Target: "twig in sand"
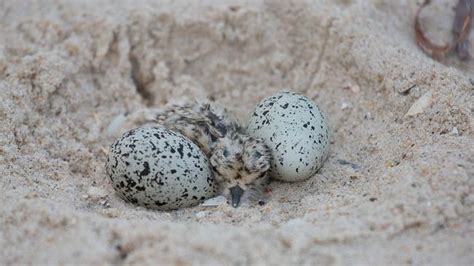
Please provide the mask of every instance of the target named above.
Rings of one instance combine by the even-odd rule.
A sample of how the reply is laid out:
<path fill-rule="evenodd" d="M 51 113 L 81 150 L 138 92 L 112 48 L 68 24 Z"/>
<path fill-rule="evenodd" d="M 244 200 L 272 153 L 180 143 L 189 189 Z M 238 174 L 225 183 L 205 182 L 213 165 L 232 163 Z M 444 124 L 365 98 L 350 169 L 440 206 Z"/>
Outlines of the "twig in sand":
<path fill-rule="evenodd" d="M 417 44 L 419 45 L 424 52 L 437 59 L 442 59 L 451 51 L 456 48 L 459 56 L 462 60 L 469 58 L 468 45 L 469 47 L 469 40 L 468 35 L 470 31 L 472 20 L 474 16 L 474 0 L 460 0 L 456 8 L 456 14 L 453 27 L 454 37 L 454 41 L 445 45 L 437 45 L 431 42 L 425 35 L 425 34 L 421 28 L 420 17 L 421 11 L 432 1 L 426 0 L 419 8 L 416 13 L 414 26 Z"/>

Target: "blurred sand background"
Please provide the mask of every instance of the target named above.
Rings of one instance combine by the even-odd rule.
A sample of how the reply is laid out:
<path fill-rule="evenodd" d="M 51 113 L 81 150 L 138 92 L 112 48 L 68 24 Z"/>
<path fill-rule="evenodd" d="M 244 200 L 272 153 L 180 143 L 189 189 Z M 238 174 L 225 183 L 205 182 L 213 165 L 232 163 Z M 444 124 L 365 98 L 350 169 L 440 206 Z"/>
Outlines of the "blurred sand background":
<path fill-rule="evenodd" d="M 106 264 L 159 263 L 176 265 L 203 264 L 341 265 L 368 263 L 375 265 L 400 264 L 473 265 L 474 255 L 474 62 L 461 62 L 453 55 L 440 63 L 423 54 L 414 41 L 413 18 L 419 3 L 407 0 L 263 1 L 98 1 L 22 1 L 0 0 L 0 225 L 0 264 Z M 149 107 L 159 107 L 171 101 L 198 98 L 210 98 L 234 111 L 244 121 L 258 100 L 286 87 L 311 97 L 327 115 L 332 135 L 329 159 L 319 173 L 307 181 L 293 184 L 272 182 L 268 204 L 235 209 L 229 206 L 207 207 L 200 206 L 169 212 L 152 211 L 125 203 L 115 194 L 104 171 L 105 152 L 120 132 L 110 132 L 109 124 L 123 114 Z M 440 44 L 450 40 L 454 1 L 436 0 L 423 12 L 422 22 L 429 36 Z"/>

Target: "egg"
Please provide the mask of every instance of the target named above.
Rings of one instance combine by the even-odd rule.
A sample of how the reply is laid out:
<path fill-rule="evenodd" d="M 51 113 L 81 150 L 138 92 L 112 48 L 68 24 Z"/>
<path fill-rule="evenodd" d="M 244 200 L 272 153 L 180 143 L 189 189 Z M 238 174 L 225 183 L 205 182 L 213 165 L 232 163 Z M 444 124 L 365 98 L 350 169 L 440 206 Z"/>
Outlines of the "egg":
<path fill-rule="evenodd" d="M 159 210 L 169 210 L 196 205 L 208 198 L 214 196 L 216 192 L 216 185 L 207 158 L 198 146 L 182 135 L 163 127 L 144 127 L 131 130 L 124 134 L 111 145 L 106 164 L 106 171 L 110 178 L 114 188 L 122 198 L 132 203 Z"/>
<path fill-rule="evenodd" d="M 272 152 L 273 159 L 271 169 L 271 174 L 273 178 L 284 181 L 291 182 L 295 182 L 304 180 L 314 175 L 321 167 L 328 156 L 329 148 L 329 135 L 327 122 L 324 116 L 316 104 L 308 98 L 302 95 L 292 92 L 284 91 L 263 99 L 256 107 L 250 117 L 247 128 L 247 133 L 251 136 L 263 139 Z"/>

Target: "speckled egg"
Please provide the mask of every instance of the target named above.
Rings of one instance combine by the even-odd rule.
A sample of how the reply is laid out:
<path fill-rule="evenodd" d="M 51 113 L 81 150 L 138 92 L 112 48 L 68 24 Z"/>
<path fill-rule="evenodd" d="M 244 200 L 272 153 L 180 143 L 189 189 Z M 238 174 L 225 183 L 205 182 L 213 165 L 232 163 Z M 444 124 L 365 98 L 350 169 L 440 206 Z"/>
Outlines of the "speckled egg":
<path fill-rule="evenodd" d="M 329 149 L 329 136 L 327 123 L 324 116 L 315 103 L 305 96 L 291 92 L 281 92 L 264 99 L 259 103 L 251 115 L 247 128 L 248 134 L 253 137 L 262 138 L 272 151 L 273 159 L 271 170 L 273 178 L 284 181 L 293 182 L 302 181 L 312 176 L 320 169 L 327 157 Z"/>
<path fill-rule="evenodd" d="M 182 135 L 163 127 L 144 127 L 128 131 L 111 145 L 106 164 L 106 170 L 112 182 L 113 186 L 120 196 L 130 202 L 154 209 L 167 210 L 196 205 L 202 201 L 215 195 L 216 191 L 216 186 L 207 158 L 198 146 Z"/>

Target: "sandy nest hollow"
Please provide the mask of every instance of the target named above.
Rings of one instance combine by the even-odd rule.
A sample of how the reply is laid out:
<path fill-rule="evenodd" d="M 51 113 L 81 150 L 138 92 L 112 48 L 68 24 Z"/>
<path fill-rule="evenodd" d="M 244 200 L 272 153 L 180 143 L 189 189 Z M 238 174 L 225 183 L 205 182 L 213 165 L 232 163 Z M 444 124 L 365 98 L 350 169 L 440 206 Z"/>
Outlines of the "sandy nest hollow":
<path fill-rule="evenodd" d="M 211 0 L 201 1 L 8 1 L 0 1 L 0 99 L 0 264 L 108 264 L 157 263 L 178 265 L 201 264 L 344 265 L 362 262 L 375 265 L 394 264 L 468 265 L 474 260 L 474 62 L 459 62 L 453 54 L 442 62 L 434 61 L 420 50 L 414 42 L 413 19 L 417 6 L 416 1 L 361 0 L 313 1 L 253 1 L 249 3 Z M 263 206 L 233 208 L 229 206 L 209 207 L 200 206 L 169 212 L 152 211 L 126 203 L 115 194 L 104 170 L 105 152 L 120 132 L 110 132 L 109 124 L 118 116 L 145 108 L 158 107 L 173 101 L 208 98 L 228 107 L 243 120 L 260 99 L 286 88 L 302 93 L 314 100 L 327 115 L 331 132 L 331 153 L 323 168 L 309 180 L 295 184 L 272 182 L 270 200 Z M 430 37 L 441 43 L 450 39 L 454 1 L 436 0 L 423 14 L 422 22 Z"/>

